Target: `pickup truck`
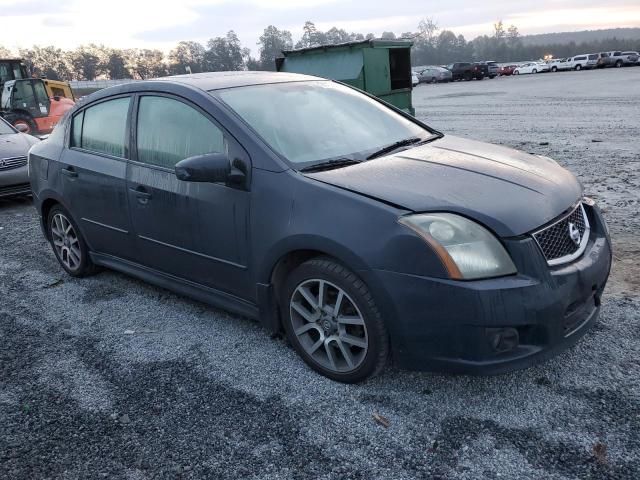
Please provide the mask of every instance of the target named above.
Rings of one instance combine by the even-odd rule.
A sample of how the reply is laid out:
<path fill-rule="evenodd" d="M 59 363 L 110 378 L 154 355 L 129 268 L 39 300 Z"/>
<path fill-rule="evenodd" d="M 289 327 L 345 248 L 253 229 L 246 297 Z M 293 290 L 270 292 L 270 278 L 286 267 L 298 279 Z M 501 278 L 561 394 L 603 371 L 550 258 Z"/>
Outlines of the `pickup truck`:
<path fill-rule="evenodd" d="M 488 66 L 475 63 L 463 62 L 456 62 L 445 67 L 452 72 L 452 81 L 460 80 L 464 80 L 468 81 L 474 79 L 482 80 L 486 76 L 488 76 Z"/>
<path fill-rule="evenodd" d="M 600 54 L 601 58 L 600 58 L 598 63 L 598 67 L 614 67 L 618 68 L 624 66 L 632 65 L 636 64 L 638 60 L 638 56 L 633 52 L 611 51 L 609 52 L 605 52 Z"/>

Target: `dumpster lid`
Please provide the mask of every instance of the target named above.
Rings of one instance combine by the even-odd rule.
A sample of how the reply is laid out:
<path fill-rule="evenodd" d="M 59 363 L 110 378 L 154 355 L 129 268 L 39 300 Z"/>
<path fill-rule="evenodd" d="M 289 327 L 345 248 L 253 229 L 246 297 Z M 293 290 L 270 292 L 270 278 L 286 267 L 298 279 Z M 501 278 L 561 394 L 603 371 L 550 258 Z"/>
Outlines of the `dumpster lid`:
<path fill-rule="evenodd" d="M 413 45 L 413 41 L 408 39 L 389 40 L 385 39 L 368 39 L 370 40 L 355 41 L 326 45 L 287 50 L 283 50 L 282 52 L 284 56 L 304 54 L 304 53 L 314 51 L 323 51 L 339 49 L 358 48 L 409 48 Z"/>

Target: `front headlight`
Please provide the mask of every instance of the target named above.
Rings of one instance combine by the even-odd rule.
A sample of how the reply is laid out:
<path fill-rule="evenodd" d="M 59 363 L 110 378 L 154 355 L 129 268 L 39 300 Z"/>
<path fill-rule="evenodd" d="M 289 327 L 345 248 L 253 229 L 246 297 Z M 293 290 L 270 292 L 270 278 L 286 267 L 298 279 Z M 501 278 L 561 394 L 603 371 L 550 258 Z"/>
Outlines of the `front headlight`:
<path fill-rule="evenodd" d="M 436 213 L 432 214 L 418 214 L 401 217 L 398 222 L 412 229 L 426 241 L 434 250 L 446 268 L 451 278 L 469 280 L 502 276 L 516 273 L 516 269 L 509 255 L 495 236 L 482 226 L 464 217 L 448 213 Z"/>

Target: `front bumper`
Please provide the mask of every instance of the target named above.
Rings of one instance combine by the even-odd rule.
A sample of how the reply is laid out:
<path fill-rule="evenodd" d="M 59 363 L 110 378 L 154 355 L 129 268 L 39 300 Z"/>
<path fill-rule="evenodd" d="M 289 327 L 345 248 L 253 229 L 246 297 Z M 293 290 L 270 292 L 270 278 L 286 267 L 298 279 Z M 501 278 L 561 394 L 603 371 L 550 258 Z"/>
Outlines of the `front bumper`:
<path fill-rule="evenodd" d="M 0 197 L 9 197 L 17 195 L 22 195 L 31 193 L 28 174 L 28 170 L 26 166 L 23 166 L 18 168 L 7 170 L 0 170 Z"/>
<path fill-rule="evenodd" d="M 589 206 L 588 213 L 592 228 L 590 240 L 583 255 L 574 262 L 550 268 L 534 240 L 529 237 L 508 240 L 504 242 L 518 269 L 518 275 L 479 281 L 454 281 L 378 270 L 370 273 L 372 282 L 377 283 L 386 291 L 393 312 L 385 311 L 385 315 L 396 320 L 386 322 L 391 336 L 394 359 L 401 368 L 461 373 L 494 374 L 527 367 L 567 348 L 576 342 L 597 319 L 601 297 L 612 265 L 610 241 L 598 209 Z"/>

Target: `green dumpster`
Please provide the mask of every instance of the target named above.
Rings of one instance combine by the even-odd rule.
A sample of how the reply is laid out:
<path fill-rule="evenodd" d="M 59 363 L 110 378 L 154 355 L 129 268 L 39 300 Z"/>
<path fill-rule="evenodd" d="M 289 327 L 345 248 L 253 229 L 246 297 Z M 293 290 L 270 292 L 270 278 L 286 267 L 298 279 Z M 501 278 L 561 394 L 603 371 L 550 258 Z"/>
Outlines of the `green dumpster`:
<path fill-rule="evenodd" d="M 413 115 L 415 111 L 412 105 L 412 78 L 410 58 L 411 41 L 397 40 L 371 39 L 370 40 L 284 51 L 283 57 L 276 59 L 277 71 L 307 74 L 341 81 L 367 92 Z"/>

